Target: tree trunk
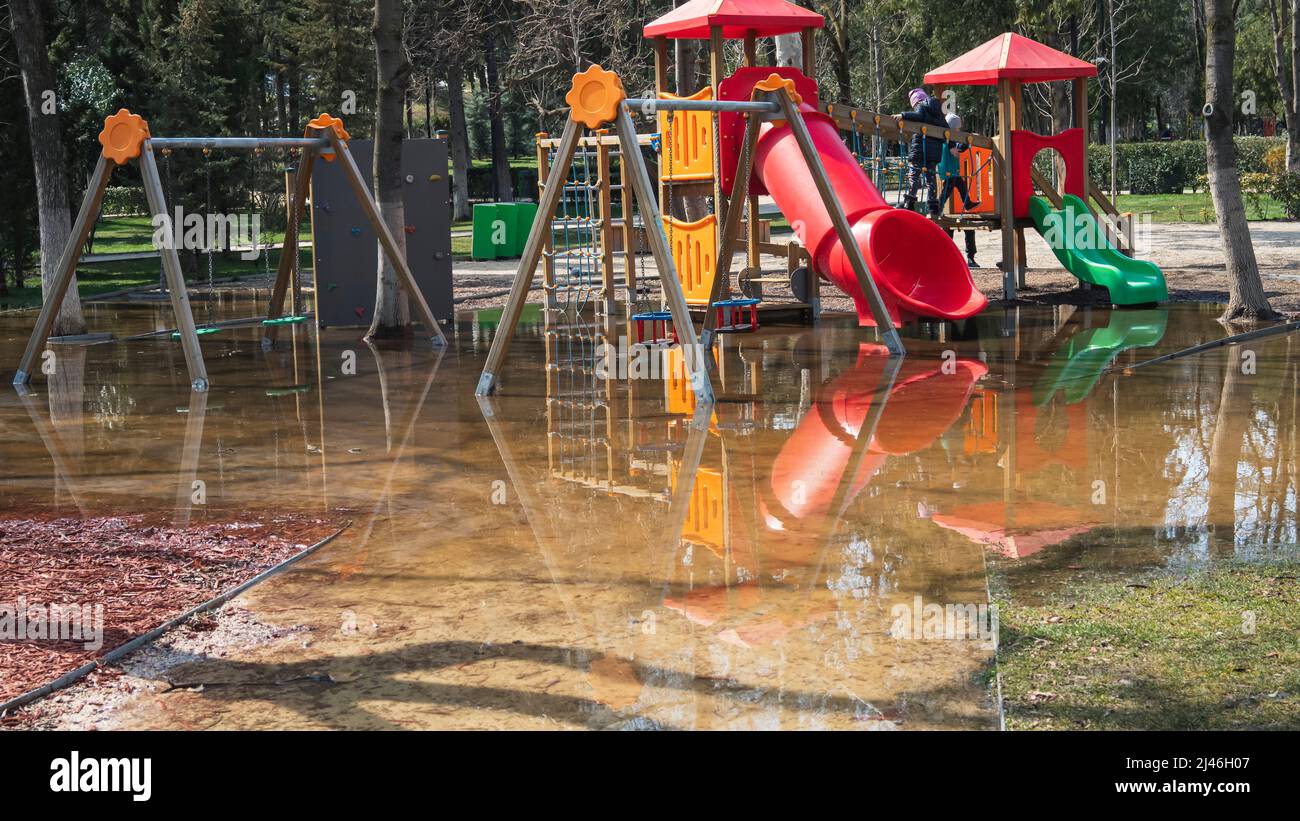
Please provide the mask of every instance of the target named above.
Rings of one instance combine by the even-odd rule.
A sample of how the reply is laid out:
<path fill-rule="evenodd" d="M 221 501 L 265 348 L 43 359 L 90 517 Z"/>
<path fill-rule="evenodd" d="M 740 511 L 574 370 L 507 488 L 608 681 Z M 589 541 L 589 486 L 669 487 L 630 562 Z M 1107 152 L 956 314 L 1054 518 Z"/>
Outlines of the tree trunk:
<path fill-rule="evenodd" d="M 47 103 L 46 92 L 54 93 L 55 83 L 49 61 L 40 4 L 37 0 L 13 0 L 9 3 L 12 35 L 22 76 L 27 107 L 31 149 L 37 192 L 41 263 L 42 290 L 47 293 L 56 275 L 60 259 L 71 236 L 71 219 L 60 118 L 52 97 Z M 55 320 L 52 333 L 56 336 L 82 334 L 86 329 L 74 275 Z"/>
<path fill-rule="evenodd" d="M 450 150 L 452 162 L 453 184 L 453 219 L 457 221 L 469 220 L 471 216 L 469 200 L 470 146 L 464 104 L 464 75 L 461 66 L 453 61 L 447 71 L 449 105 L 448 110 L 450 122 Z"/>
<path fill-rule="evenodd" d="M 301 116 L 302 97 L 301 92 L 301 80 L 302 74 L 300 68 L 295 66 L 291 71 L 288 78 L 289 88 L 288 108 L 289 112 L 289 133 L 292 134 L 305 125 Z"/>
<path fill-rule="evenodd" d="M 1206 142 L 1208 177 L 1230 281 L 1230 299 L 1222 321 L 1277 319 L 1265 295 L 1258 269 L 1242 199 L 1233 134 L 1233 115 L 1235 99 L 1232 85 L 1235 56 L 1235 14 L 1233 0 L 1205 0 L 1206 24 L 1206 110 L 1210 112 L 1206 118 L 1207 138 Z"/>
<path fill-rule="evenodd" d="M 882 111 L 884 107 L 885 68 L 883 51 L 884 45 L 881 30 L 881 22 L 878 17 L 872 16 L 871 22 L 872 85 L 873 89 L 872 110 Z"/>
<path fill-rule="evenodd" d="M 836 79 L 841 102 L 851 106 L 853 101 L 851 79 L 850 52 L 850 41 L 846 41 L 842 43 L 836 42 L 834 46 L 835 54 L 834 62 Z"/>
<path fill-rule="evenodd" d="M 431 73 L 426 76 L 426 80 L 424 89 L 425 93 L 425 138 L 430 140 L 433 136 L 433 124 L 436 112 L 435 95 L 435 84 L 434 75 Z"/>
<path fill-rule="evenodd" d="M 1117 155 L 1117 88 L 1118 84 L 1117 57 L 1117 39 L 1114 0 L 1107 0 L 1109 56 L 1108 68 L 1109 86 L 1109 126 L 1110 152 L 1110 186 L 1112 203 L 1118 204 Z"/>
<path fill-rule="evenodd" d="M 404 105 L 405 109 L 406 127 L 405 137 L 412 140 L 415 136 L 414 113 L 414 105 L 409 92 L 409 83 L 408 89 L 405 95 Z"/>
<path fill-rule="evenodd" d="M 403 45 L 403 0 L 376 0 L 372 33 L 376 49 L 377 83 L 373 169 L 373 188 L 381 214 L 401 253 L 405 255 L 405 223 L 401 171 L 401 160 L 403 137 L 403 108 L 411 70 Z M 409 332 L 410 314 L 408 298 L 399 285 L 395 268 L 387 258 L 380 243 L 376 285 L 376 306 L 367 337 L 388 337 L 399 336 Z"/>
<path fill-rule="evenodd" d="M 802 43 L 800 35 L 796 33 L 776 36 L 776 62 L 778 66 L 794 67 L 798 68 L 802 67 Z"/>
<path fill-rule="evenodd" d="M 294 130 L 288 121 L 287 100 L 285 89 L 285 71 L 277 70 L 275 74 L 275 85 L 276 103 L 275 107 L 277 120 L 277 133 L 283 136 L 287 136 Z"/>
<path fill-rule="evenodd" d="M 1290 14 L 1291 22 L 1290 66 L 1291 78 L 1291 106 L 1287 115 L 1287 131 L 1288 135 L 1286 159 L 1288 172 L 1300 173 L 1300 0 L 1291 0 Z"/>
<path fill-rule="evenodd" d="M 484 38 L 486 89 L 491 125 L 491 146 L 495 185 L 496 199 L 501 202 L 513 202 L 514 197 L 502 115 L 495 42 L 490 32 Z"/>
<path fill-rule="evenodd" d="M 697 71 L 700 51 L 700 41 L 691 39 L 679 39 L 674 41 L 674 83 L 675 93 L 682 96 L 687 96 L 699 90 L 704 84 Z"/>
<path fill-rule="evenodd" d="M 1060 133 L 1070 128 L 1072 124 L 1073 113 L 1070 96 L 1071 85 L 1063 82 L 1049 83 L 1052 133 Z M 1055 181 L 1058 188 L 1063 184 L 1066 172 L 1064 158 L 1059 152 L 1052 152 Z"/>
<path fill-rule="evenodd" d="M 1300 26 L 1295 25 L 1296 18 L 1300 15 L 1300 0 L 1267 0 L 1274 43 L 1274 64 L 1275 78 L 1279 88 L 1286 125 L 1286 171 L 1300 174 L 1300 87 Z"/>

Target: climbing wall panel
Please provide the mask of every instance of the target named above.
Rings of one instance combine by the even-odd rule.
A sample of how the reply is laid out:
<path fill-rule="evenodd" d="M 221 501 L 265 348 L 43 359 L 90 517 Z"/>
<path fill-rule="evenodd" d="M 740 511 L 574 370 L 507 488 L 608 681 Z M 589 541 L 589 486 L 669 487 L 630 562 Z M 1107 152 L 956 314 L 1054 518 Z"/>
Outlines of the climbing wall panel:
<path fill-rule="evenodd" d="M 312 173 L 311 207 L 316 320 L 321 327 L 364 326 L 371 322 L 375 301 L 375 284 L 378 256 L 378 239 L 337 164 L 318 159 Z M 449 323 L 453 314 L 451 268 L 450 207 L 447 140 L 441 138 L 403 141 L 402 174 L 408 263 L 427 303 L 440 322 Z M 351 139 L 349 147 L 364 180 L 372 187 L 373 141 Z"/>

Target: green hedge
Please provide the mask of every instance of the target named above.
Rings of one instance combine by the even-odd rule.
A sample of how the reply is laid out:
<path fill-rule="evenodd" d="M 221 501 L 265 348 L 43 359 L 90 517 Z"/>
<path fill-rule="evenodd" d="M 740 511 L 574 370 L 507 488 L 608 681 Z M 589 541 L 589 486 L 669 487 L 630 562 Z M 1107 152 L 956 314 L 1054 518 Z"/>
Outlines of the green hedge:
<path fill-rule="evenodd" d="M 492 201 L 496 199 L 493 178 L 493 169 L 489 167 L 472 167 L 469 172 L 469 196 L 472 201 Z M 537 170 L 533 168 L 517 168 L 511 167 L 513 192 L 516 199 L 536 199 L 538 194 Z"/>
<path fill-rule="evenodd" d="M 1119 143 L 1117 152 L 1119 185 L 1132 193 L 1145 195 L 1180 193 L 1187 189 L 1196 191 L 1206 170 L 1206 155 L 1204 141 L 1180 141 Z M 1265 172 L 1264 154 L 1272 147 L 1283 144 L 1282 138 L 1250 137 L 1235 137 L 1238 154 L 1238 169 L 1240 174 Z M 1088 160 L 1091 177 L 1104 187 L 1109 184 L 1110 150 L 1108 145 L 1089 145 Z M 1037 160 L 1046 162 L 1046 155 L 1040 155 Z"/>
<path fill-rule="evenodd" d="M 139 186 L 111 186 L 106 189 L 101 212 L 106 215 L 133 215 L 150 213 L 143 188 Z"/>

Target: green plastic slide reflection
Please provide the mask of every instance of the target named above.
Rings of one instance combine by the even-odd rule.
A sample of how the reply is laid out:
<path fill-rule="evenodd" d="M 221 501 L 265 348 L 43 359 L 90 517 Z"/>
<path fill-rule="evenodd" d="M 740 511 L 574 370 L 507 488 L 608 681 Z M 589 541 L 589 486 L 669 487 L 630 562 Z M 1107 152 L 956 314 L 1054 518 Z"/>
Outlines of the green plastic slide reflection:
<path fill-rule="evenodd" d="M 1137 310 L 1111 311 L 1108 326 L 1091 328 L 1073 335 L 1057 350 L 1043 374 L 1034 385 L 1034 403 L 1038 406 L 1046 405 L 1059 390 L 1066 404 L 1075 404 L 1088 396 L 1106 369 L 1122 352 L 1131 349 L 1158 345 L 1165 333 L 1168 317 L 1168 307 Z"/>

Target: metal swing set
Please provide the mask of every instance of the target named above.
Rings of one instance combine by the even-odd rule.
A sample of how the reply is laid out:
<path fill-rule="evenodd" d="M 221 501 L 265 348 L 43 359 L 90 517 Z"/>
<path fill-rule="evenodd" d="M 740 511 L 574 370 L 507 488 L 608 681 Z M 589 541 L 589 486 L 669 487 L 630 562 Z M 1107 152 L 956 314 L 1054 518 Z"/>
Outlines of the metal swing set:
<path fill-rule="evenodd" d="M 342 120 L 324 112 L 307 124 L 303 137 L 152 137 L 145 119 L 124 108 L 106 118 L 98 138 L 102 148 L 74 224 L 12 384 L 22 391 L 29 382 L 36 360 L 47 343 L 59 309 L 75 275 L 78 260 L 98 216 L 113 169 L 137 159 L 151 218 L 168 221 L 168 204 L 155 155 L 160 150 L 165 156 L 175 149 L 200 149 L 206 157 L 214 150 L 298 149 L 301 153 L 288 208 L 288 219 L 279 264 L 266 317 L 262 320 L 264 348 L 273 343 L 279 326 L 301 322 L 297 301 L 292 315 L 283 314 L 291 277 L 297 279 L 298 231 L 310 190 L 312 166 L 318 156 L 328 161 L 340 160 L 343 171 L 411 302 L 435 345 L 446 346 L 446 338 L 419 289 L 402 253 L 383 219 L 348 148 L 349 135 Z M 200 333 L 212 333 L 219 328 L 211 320 L 201 329 L 196 326 L 175 242 L 176 226 L 171 227 L 172 238 L 159 249 L 163 272 L 193 390 L 206 391 L 210 385 L 199 342 Z M 213 285 L 211 251 L 209 247 L 209 288 Z"/>

